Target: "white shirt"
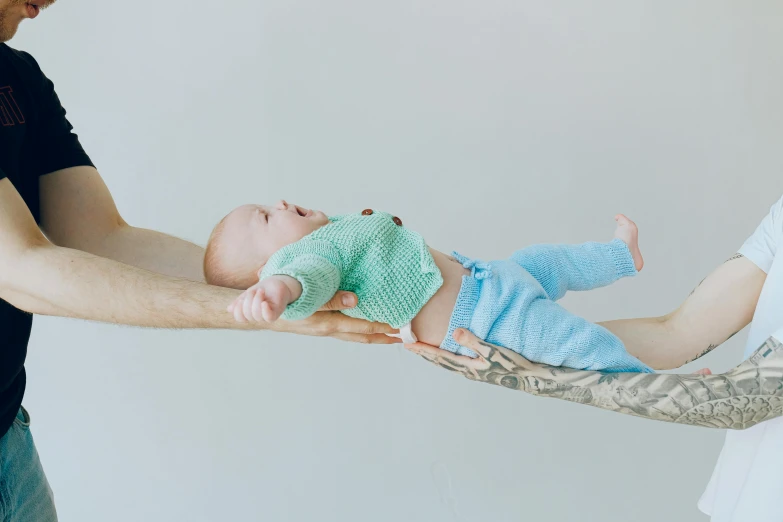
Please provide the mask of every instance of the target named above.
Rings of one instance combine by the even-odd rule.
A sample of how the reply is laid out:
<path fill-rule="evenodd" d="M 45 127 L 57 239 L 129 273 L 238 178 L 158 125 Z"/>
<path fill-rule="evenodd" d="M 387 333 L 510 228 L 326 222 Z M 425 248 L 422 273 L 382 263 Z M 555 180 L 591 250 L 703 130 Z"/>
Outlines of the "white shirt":
<path fill-rule="evenodd" d="M 708 485 L 698 504 L 699 510 L 711 516 L 711 522 L 783 522 L 783 418 L 776 418 L 743 431 L 728 431 L 724 445 Z M 760 296 L 751 327 L 744 354 L 746 358 L 773 334 L 783 343 L 783 338 L 779 338 L 783 324 L 783 257 L 775 258 L 779 244 L 783 249 L 783 197 L 771 209 L 754 233 L 738 251 L 768 274 Z"/>

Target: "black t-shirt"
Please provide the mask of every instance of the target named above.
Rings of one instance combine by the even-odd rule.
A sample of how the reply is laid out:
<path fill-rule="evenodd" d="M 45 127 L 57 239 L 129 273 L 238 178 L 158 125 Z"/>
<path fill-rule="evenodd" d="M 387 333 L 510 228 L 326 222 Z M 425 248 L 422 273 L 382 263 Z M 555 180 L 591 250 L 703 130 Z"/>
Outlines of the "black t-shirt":
<path fill-rule="evenodd" d="M 66 117 L 51 81 L 46 78 L 36 61 L 28 54 L 0 44 L 0 180 L 7 177 L 24 200 L 37 222 L 40 218 L 39 199 L 39 176 L 69 167 L 92 165 Z M 21 404 L 26 382 L 24 363 L 33 317 L 0 299 L 0 436 L 4 435 L 10 427 Z"/>

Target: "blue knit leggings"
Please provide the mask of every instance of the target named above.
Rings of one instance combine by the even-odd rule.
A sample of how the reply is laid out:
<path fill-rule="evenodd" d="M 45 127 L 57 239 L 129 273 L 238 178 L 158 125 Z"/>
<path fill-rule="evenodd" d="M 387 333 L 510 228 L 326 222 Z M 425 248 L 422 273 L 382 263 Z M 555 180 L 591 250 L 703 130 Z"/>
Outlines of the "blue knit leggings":
<path fill-rule="evenodd" d="M 620 339 L 604 328 L 569 312 L 556 303 L 569 290 L 583 291 L 606 286 L 621 278 L 636 274 L 633 259 L 625 243 L 618 239 L 608 243 L 587 243 L 579 245 L 537 245 L 515 252 L 509 260 L 500 260 L 487 263 L 453 253 L 463 266 L 471 270 L 470 276 L 465 276 L 450 322 L 448 333 L 440 347 L 458 354 L 476 356 L 473 352 L 457 344 L 451 337 L 455 328 L 466 328 L 485 341 L 511 349 L 532 361 L 577 369 L 636 372 L 653 372 L 650 368 L 628 353 Z"/>

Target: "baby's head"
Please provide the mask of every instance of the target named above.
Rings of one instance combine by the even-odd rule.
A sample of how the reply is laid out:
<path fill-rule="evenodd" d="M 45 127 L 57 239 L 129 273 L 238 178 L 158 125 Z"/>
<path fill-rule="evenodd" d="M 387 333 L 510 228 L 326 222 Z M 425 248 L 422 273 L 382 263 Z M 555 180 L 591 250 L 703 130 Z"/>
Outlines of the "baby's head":
<path fill-rule="evenodd" d="M 303 238 L 329 222 L 328 218 L 323 212 L 310 210 L 290 204 L 282 200 L 271 206 L 250 204 L 239 207 L 223 218 L 213 231 L 208 242 L 204 262 L 204 271 L 206 279 L 209 284 L 243 290 L 248 288 L 258 281 L 257 274 L 273 254 L 282 248 Z"/>

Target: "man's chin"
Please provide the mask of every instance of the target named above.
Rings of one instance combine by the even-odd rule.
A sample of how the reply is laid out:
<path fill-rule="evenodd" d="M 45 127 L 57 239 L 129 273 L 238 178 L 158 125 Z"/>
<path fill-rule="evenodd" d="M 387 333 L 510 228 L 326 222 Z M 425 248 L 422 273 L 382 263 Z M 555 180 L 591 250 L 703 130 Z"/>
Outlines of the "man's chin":
<path fill-rule="evenodd" d="M 14 37 L 18 30 L 18 24 L 12 27 L 0 26 L 0 43 L 4 43 L 9 41 Z"/>

